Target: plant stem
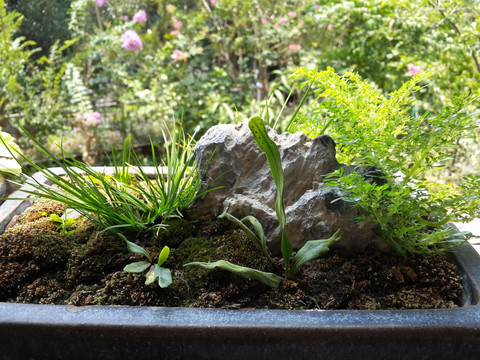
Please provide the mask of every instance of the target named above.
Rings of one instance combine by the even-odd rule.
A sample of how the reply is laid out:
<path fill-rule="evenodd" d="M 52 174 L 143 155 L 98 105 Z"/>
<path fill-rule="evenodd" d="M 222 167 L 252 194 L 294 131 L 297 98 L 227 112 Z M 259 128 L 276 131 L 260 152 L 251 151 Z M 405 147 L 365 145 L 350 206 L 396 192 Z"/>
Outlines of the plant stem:
<path fill-rule="evenodd" d="M 103 30 L 103 25 L 101 19 L 100 12 L 98 7 L 95 3 L 95 10 L 97 19 L 97 23 L 100 30 L 101 31 L 103 32 L 104 28 Z"/>

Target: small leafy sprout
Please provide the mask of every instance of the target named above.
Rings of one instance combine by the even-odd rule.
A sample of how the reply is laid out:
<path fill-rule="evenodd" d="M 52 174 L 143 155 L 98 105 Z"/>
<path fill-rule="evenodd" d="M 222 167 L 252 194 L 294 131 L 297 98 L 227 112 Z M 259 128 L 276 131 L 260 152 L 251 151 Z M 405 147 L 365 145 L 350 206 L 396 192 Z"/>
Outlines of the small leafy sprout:
<path fill-rule="evenodd" d="M 125 266 L 123 270 L 132 273 L 141 273 L 149 268 L 149 269 L 145 276 L 146 278 L 145 284 L 148 285 L 158 280 L 159 287 L 163 288 L 168 287 L 172 282 L 172 278 L 170 269 L 162 267 L 162 266 L 167 259 L 170 253 L 170 250 L 168 246 L 164 246 L 159 255 L 157 263 L 153 264 L 152 258 L 145 249 L 138 245 L 125 239 L 129 251 L 133 253 L 144 255 L 148 261 L 141 261 L 132 263 Z"/>
<path fill-rule="evenodd" d="M 65 214 L 61 217 L 58 215 L 54 213 L 50 214 L 49 218 L 54 222 L 58 223 L 59 224 L 55 231 L 59 231 L 62 235 L 68 235 L 72 234 L 75 230 L 75 229 L 68 230 L 66 229 L 70 228 L 75 225 L 75 220 L 72 218 L 67 217 L 67 212 L 65 212 Z M 45 212 L 41 212 L 41 216 L 46 216 L 49 215 Z"/>
<path fill-rule="evenodd" d="M 275 210 L 282 230 L 281 245 L 281 250 L 282 256 L 285 262 L 285 274 L 287 278 L 293 277 L 306 262 L 317 258 L 329 250 L 329 246 L 338 241 L 343 237 L 343 231 L 339 229 L 328 239 L 313 240 L 306 242 L 302 248 L 293 257 L 293 246 L 286 230 L 286 218 L 283 198 L 284 184 L 284 174 L 281 163 L 280 153 L 277 146 L 268 136 L 264 122 L 260 117 L 254 117 L 249 122 L 249 126 L 258 145 L 265 154 L 277 189 L 277 195 L 275 203 Z M 208 269 L 219 268 L 250 279 L 256 279 L 269 286 L 278 287 L 283 279 L 278 275 L 236 265 L 224 260 L 211 263 L 201 262 L 193 262 L 184 265 L 186 266 L 193 265 Z M 240 220 L 228 213 L 224 213 L 219 217 L 224 217 L 235 223 L 243 230 L 259 251 L 263 252 L 269 262 L 278 268 L 271 257 L 266 244 L 267 240 L 260 222 L 254 216 L 248 216 Z M 249 224 L 253 227 L 253 231 L 246 225 Z"/>

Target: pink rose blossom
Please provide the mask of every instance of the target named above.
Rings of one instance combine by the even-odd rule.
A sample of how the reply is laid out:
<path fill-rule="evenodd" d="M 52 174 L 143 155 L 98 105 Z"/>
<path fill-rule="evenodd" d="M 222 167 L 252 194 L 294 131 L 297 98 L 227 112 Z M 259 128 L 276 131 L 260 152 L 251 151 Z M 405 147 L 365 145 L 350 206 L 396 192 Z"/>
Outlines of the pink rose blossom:
<path fill-rule="evenodd" d="M 178 21 L 174 22 L 173 26 L 175 29 L 179 29 L 181 28 L 183 24 L 182 21 Z"/>
<path fill-rule="evenodd" d="M 172 51 L 174 52 L 173 53 L 172 57 L 175 63 L 176 62 L 179 60 L 183 60 L 182 59 L 186 58 L 187 55 L 186 52 L 176 49 Z"/>
<path fill-rule="evenodd" d="M 265 25 L 268 23 L 268 20 L 265 18 L 262 19 L 262 24 Z"/>
<path fill-rule="evenodd" d="M 96 2 L 95 2 L 98 7 L 102 7 L 107 3 L 108 3 L 109 0 L 96 0 Z"/>
<path fill-rule="evenodd" d="M 327 25 L 327 30 L 333 30 L 333 26 L 334 28 L 333 23 L 332 25 L 331 23 Z"/>
<path fill-rule="evenodd" d="M 178 34 L 181 33 L 177 30 L 173 30 L 169 33 L 174 36 L 180 35 Z"/>
<path fill-rule="evenodd" d="M 293 18 L 296 18 L 297 15 L 296 12 L 290 11 L 292 12 L 288 12 L 288 15 Z"/>
<path fill-rule="evenodd" d="M 95 126 L 99 124 L 99 120 L 103 117 L 102 116 L 99 112 L 92 112 L 94 113 L 89 113 L 83 114 L 83 120 L 85 121 L 85 125 L 90 126 Z"/>
<path fill-rule="evenodd" d="M 122 48 L 126 49 L 127 50 L 136 51 L 140 49 L 143 45 L 143 44 L 138 34 L 133 30 L 127 30 L 121 37 L 121 41 L 123 41 Z"/>
<path fill-rule="evenodd" d="M 133 20 L 138 23 L 145 23 L 147 20 L 147 16 L 145 11 L 144 10 L 140 10 L 133 16 L 132 20 Z"/>
<path fill-rule="evenodd" d="M 301 45 L 299 44 L 290 44 L 289 47 L 289 51 L 297 51 L 301 50 Z"/>
<path fill-rule="evenodd" d="M 410 72 L 410 75 L 413 76 L 421 71 L 420 67 L 414 64 L 409 64 L 408 67 L 407 67 Z"/>
<path fill-rule="evenodd" d="M 217 0 L 210 0 L 211 7 L 212 6 L 214 6 L 217 2 Z"/>
<path fill-rule="evenodd" d="M 128 16 L 124 15 L 123 15 L 119 17 L 121 18 L 119 19 L 126 21 L 126 22 L 130 20 L 129 19 Z"/>
<path fill-rule="evenodd" d="M 279 20 L 280 24 L 283 24 L 287 22 L 287 18 L 285 17 L 284 17 Z"/>

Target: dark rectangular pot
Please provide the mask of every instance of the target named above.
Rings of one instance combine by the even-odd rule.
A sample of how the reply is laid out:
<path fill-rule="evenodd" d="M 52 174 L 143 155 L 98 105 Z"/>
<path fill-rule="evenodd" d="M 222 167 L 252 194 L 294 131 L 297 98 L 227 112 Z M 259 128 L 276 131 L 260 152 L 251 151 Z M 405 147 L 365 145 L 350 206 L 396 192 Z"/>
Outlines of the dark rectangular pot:
<path fill-rule="evenodd" d="M 480 257 L 470 245 L 464 244 L 454 249 L 453 256 L 464 278 L 465 304 L 462 308 L 439 310 L 350 310 L 330 311 L 230 310 L 178 308 L 98 306 L 81 307 L 0 303 L 0 359 L 162 359 L 341 359 L 480 359 Z M 11 215 L 2 214 L 3 204 L 0 208 L 2 227 L 25 204 L 6 201 Z"/>

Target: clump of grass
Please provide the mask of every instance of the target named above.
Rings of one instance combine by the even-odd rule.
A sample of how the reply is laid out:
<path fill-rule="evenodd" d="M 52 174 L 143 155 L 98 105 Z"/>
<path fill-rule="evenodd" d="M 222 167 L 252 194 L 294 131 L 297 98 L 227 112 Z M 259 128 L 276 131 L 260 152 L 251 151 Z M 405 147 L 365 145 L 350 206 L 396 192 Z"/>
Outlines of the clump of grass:
<path fill-rule="evenodd" d="M 142 167 L 141 161 L 133 149 L 129 138 L 125 141 L 121 160 L 117 161 L 115 153 L 112 148 L 113 174 L 108 174 L 77 160 L 60 146 L 62 158 L 56 156 L 23 128 L 21 130 L 43 154 L 64 172 L 66 176 L 60 176 L 56 170 L 38 166 L 34 161 L 19 151 L 12 151 L 12 155 L 21 163 L 26 163 L 45 176 L 49 184 L 19 173 L 15 181 L 25 183 L 25 192 L 33 196 L 28 200 L 51 200 L 63 203 L 69 208 L 74 209 L 90 220 L 100 229 L 119 234 L 123 232 L 138 232 L 163 228 L 166 220 L 173 217 L 180 217 L 183 211 L 203 193 L 199 193 L 201 177 L 192 149 L 193 137 L 188 138 L 175 127 L 164 136 L 166 151 L 166 160 L 157 161 L 154 145 L 151 141 L 154 174 L 152 179 Z"/>

